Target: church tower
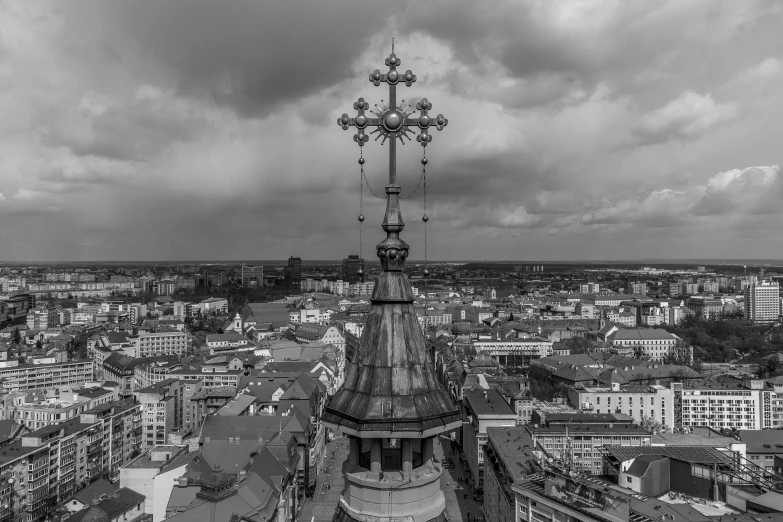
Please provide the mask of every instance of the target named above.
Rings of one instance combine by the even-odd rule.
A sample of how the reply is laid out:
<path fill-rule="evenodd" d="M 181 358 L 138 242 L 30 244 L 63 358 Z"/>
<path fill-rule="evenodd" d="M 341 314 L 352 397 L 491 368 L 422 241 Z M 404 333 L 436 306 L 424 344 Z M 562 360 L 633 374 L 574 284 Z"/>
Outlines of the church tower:
<path fill-rule="evenodd" d="M 435 438 L 460 427 L 462 422 L 458 408 L 436 378 L 434 364 L 427 352 L 425 338 L 414 309 L 414 294 L 403 266 L 409 254 L 409 245 L 399 237 L 404 226 L 399 205 L 400 188 L 396 183 L 395 144 L 409 131 L 408 124 L 422 130 L 417 140 L 425 146 L 432 138 L 426 133 L 431 121 L 441 129 L 447 122 L 441 115 L 432 119 L 426 114 L 431 105 L 425 99 L 419 105 L 420 117 L 411 119 L 405 108 L 397 108 L 395 85 L 400 80 L 409 85 L 416 79 L 409 70 L 403 75 L 395 70 L 400 61 L 393 52 L 385 62 L 392 68 L 387 74 L 372 73 L 369 80 L 376 84 L 383 80 L 390 84 L 390 103 L 376 114 L 378 118 L 366 118 L 363 113 L 366 103 L 362 99 L 354 106 L 361 111 L 355 119 L 345 115 L 337 122 L 345 128 L 352 124 L 360 129 L 354 140 L 363 146 L 364 126 L 377 125 L 382 134 L 390 137 L 390 170 L 386 210 L 382 226 L 387 236 L 375 249 L 382 266 L 371 297 L 371 308 L 358 346 L 347 365 L 344 383 L 325 408 L 321 421 L 336 433 L 346 435 L 350 441 L 350 455 L 343 467 L 345 486 L 334 518 L 335 522 L 362 521 L 385 522 L 396 521 L 425 522 L 445 520 L 445 497 L 440 488 L 441 464 L 434 459 Z"/>

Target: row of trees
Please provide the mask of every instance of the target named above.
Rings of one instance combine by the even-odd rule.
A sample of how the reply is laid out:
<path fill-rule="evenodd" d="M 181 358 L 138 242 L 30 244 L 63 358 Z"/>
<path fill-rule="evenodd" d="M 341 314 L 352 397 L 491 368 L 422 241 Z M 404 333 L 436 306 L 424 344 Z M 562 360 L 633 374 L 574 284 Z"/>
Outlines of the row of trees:
<path fill-rule="evenodd" d="M 728 362 L 753 355 L 762 356 L 783 350 L 783 332 L 779 326 L 761 325 L 754 324 L 739 317 L 734 317 L 715 319 L 708 319 L 697 317 L 687 317 L 678 325 L 663 325 L 662 328 L 680 337 L 686 344 L 694 346 L 698 357 L 707 362 Z"/>

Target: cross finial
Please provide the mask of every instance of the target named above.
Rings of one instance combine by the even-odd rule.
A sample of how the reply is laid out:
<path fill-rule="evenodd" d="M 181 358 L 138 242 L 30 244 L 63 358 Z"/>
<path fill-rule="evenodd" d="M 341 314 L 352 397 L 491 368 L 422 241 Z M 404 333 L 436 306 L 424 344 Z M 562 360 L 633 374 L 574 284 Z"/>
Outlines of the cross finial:
<path fill-rule="evenodd" d="M 400 187 L 396 183 L 396 148 L 397 140 L 405 144 L 404 138 L 412 139 L 413 129 L 417 127 L 420 133 L 415 139 L 425 148 L 432 140 L 430 128 L 441 130 L 448 124 L 448 120 L 440 113 L 434 119 L 428 112 L 433 106 L 426 98 L 422 98 L 415 108 L 404 100 L 398 107 L 396 90 L 398 84 L 412 85 L 417 79 L 410 69 L 403 72 L 396 70 L 402 63 L 395 53 L 393 37 L 391 53 L 384 63 L 390 68 L 385 74 L 376 68 L 369 76 L 369 80 L 377 87 L 383 82 L 389 84 L 389 97 L 388 104 L 375 105 L 375 109 L 369 109 L 369 104 L 361 98 L 353 105 L 358 114 L 353 118 L 344 113 L 336 122 L 345 130 L 352 126 L 358 130 L 353 140 L 362 148 L 369 140 L 370 135 L 377 133 L 376 140 L 383 137 L 382 145 L 389 137 L 389 183 L 386 188 L 387 198 L 387 208 L 382 226 L 387 233 L 387 238 L 377 246 L 377 252 L 382 264 L 384 271 L 401 271 L 408 254 L 409 247 L 399 236 L 404 226 L 399 206 Z M 409 117 L 419 110 L 419 117 Z M 370 117 L 364 111 L 368 111 L 376 117 Z M 370 127 L 374 127 L 372 131 L 367 133 Z"/>

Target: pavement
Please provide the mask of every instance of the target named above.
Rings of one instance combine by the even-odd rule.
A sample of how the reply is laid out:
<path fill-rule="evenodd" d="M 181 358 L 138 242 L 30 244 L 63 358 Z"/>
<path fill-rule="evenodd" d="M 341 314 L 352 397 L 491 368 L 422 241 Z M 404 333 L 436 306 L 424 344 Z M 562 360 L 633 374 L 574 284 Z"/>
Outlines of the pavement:
<path fill-rule="evenodd" d="M 477 515 L 483 517 L 480 502 L 474 500 L 473 489 L 468 483 L 469 470 L 465 469 L 457 453 L 452 453 L 450 449 L 450 441 L 448 437 L 442 436 L 437 438 L 434 447 L 435 458 L 444 463 L 444 470 L 441 480 L 441 488 L 446 498 L 446 511 L 451 521 L 461 521 L 476 520 Z M 454 469 L 446 468 L 445 464 L 448 458 L 452 458 L 455 465 Z"/>
<path fill-rule="evenodd" d="M 315 493 L 313 499 L 304 499 L 297 519 L 301 522 L 331 522 L 340 498 L 344 483 L 342 475 L 342 464 L 347 459 L 349 447 L 348 439 L 344 437 L 336 437 L 326 444 L 324 464 L 317 477 Z M 474 521 L 477 515 L 481 515 L 481 504 L 473 499 L 473 492 L 467 481 L 468 472 L 464 468 L 457 454 L 451 454 L 449 437 L 438 437 L 434 445 L 435 459 L 445 463 L 450 456 L 455 464 L 455 469 L 445 468 L 441 480 L 441 489 L 444 493 L 446 504 L 446 511 L 450 521 L 467 521 L 469 514 Z"/>
<path fill-rule="evenodd" d="M 346 437 L 336 437 L 325 445 L 325 458 L 317 476 L 315 493 L 312 499 L 303 499 L 301 511 L 296 519 L 302 522 L 331 522 L 340 498 L 344 483 L 342 472 L 342 465 L 348 457 L 349 443 Z"/>

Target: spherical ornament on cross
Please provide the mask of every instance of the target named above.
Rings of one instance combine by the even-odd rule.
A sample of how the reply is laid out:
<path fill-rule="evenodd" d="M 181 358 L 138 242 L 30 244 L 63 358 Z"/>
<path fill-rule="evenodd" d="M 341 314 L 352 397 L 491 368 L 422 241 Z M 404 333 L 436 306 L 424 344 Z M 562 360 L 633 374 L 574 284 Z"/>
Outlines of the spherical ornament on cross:
<path fill-rule="evenodd" d="M 394 111 L 390 111 L 383 116 L 382 122 L 384 129 L 388 132 L 397 132 L 402 128 L 403 124 L 403 118 L 398 112 Z"/>

